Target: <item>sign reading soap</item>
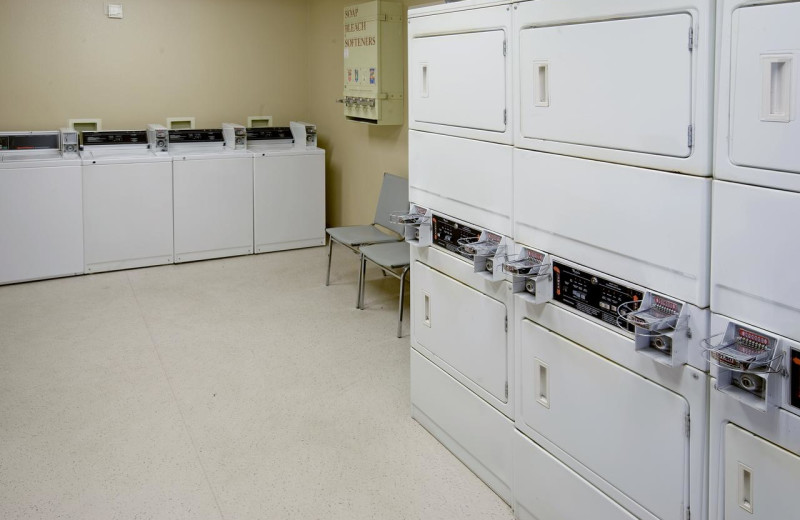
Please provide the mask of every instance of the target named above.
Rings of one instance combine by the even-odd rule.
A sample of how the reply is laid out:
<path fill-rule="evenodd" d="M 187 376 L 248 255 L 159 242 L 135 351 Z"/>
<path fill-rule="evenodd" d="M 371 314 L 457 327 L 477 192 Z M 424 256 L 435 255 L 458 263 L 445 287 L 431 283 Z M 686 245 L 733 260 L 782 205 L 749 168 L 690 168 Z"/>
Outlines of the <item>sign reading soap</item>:
<path fill-rule="evenodd" d="M 376 36 L 374 28 L 368 27 L 375 24 L 375 20 L 363 21 L 355 21 L 359 16 L 359 6 L 353 6 L 345 8 L 345 21 L 344 28 L 345 36 L 344 40 L 345 46 L 349 48 L 376 45 Z"/>

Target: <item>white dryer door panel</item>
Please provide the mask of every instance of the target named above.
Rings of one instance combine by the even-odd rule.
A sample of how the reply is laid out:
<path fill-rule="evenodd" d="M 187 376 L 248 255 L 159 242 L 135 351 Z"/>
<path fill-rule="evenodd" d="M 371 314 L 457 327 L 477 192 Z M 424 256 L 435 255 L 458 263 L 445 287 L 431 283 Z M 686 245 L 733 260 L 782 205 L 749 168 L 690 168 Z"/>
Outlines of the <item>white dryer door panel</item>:
<path fill-rule="evenodd" d="M 83 237 L 81 167 L 77 165 L 58 167 L 25 167 L 18 169 L 0 169 L 0 283 L 7 283 L 83 273 Z"/>
<path fill-rule="evenodd" d="M 129 268 L 168 263 L 172 261 L 173 249 L 173 187 L 171 162 L 147 162 L 149 163 L 105 164 L 84 165 L 83 170 L 85 257 L 87 272 Z"/>
<path fill-rule="evenodd" d="M 511 143 L 512 137 L 507 119 L 510 115 L 510 55 L 507 51 L 507 39 L 511 18 L 508 5 L 410 19 L 409 29 L 409 128 L 497 142 Z"/>
<path fill-rule="evenodd" d="M 174 235 L 175 261 L 179 262 L 252 253 L 253 243 L 253 161 L 251 157 L 183 161 L 176 158 L 173 164 L 174 196 Z"/>
<path fill-rule="evenodd" d="M 731 84 L 720 87 L 730 89 L 730 160 L 738 165 L 800 174 L 800 122 L 797 118 L 800 98 L 800 32 L 797 27 L 800 16 L 800 1 L 773 5 L 750 6 L 736 9 L 733 14 L 733 33 L 731 45 Z M 800 190 L 800 177 L 795 182 L 795 189 Z"/>
<path fill-rule="evenodd" d="M 514 435 L 513 453 L 514 457 L 515 512 L 520 520 L 635 520 L 635 517 L 545 450 L 516 431 Z"/>
<path fill-rule="evenodd" d="M 689 448 L 685 422 L 690 408 L 683 397 L 526 319 L 520 325 L 518 378 L 521 383 L 521 415 L 517 420 L 544 437 L 588 469 L 662 520 L 683 520 L 687 502 Z"/>
<path fill-rule="evenodd" d="M 691 154 L 688 138 L 689 127 L 692 122 L 692 54 L 687 43 L 694 22 L 689 14 L 683 13 L 629 19 L 523 28 L 519 37 L 521 132 L 523 138 L 683 158 Z M 575 151 L 576 155 L 594 156 L 591 151 Z"/>
<path fill-rule="evenodd" d="M 712 264 L 711 273 L 711 307 L 713 311 L 749 323 L 790 338 L 800 338 L 800 278 L 797 274 L 796 262 L 800 255 L 800 242 L 797 238 L 797 226 L 800 221 L 800 194 L 714 180 L 713 195 Z"/>
<path fill-rule="evenodd" d="M 447 214 L 507 236 L 512 236 L 512 168 L 513 149 L 509 146 L 411 130 L 409 134 L 409 197 L 411 202 Z"/>
<path fill-rule="evenodd" d="M 507 343 L 506 321 L 507 310 L 505 305 L 421 263 L 416 261 L 413 279 L 412 296 L 415 300 L 413 316 L 417 342 L 447 365 L 503 403 L 508 402 L 506 393 L 510 352 Z"/>
<path fill-rule="evenodd" d="M 798 482 L 800 484 L 800 457 L 730 423 L 725 427 L 725 456 L 724 513 L 719 517 L 728 520 L 773 520 L 795 518 L 800 518 L 797 505 Z"/>
<path fill-rule="evenodd" d="M 514 150 L 514 185 L 515 241 L 522 243 L 683 300 L 702 308 L 708 306 L 711 183 L 709 179 L 523 150 Z"/>
<path fill-rule="evenodd" d="M 256 252 L 261 252 L 325 244 L 325 154 L 312 155 L 300 155 L 255 157 L 254 164 L 254 227 Z"/>

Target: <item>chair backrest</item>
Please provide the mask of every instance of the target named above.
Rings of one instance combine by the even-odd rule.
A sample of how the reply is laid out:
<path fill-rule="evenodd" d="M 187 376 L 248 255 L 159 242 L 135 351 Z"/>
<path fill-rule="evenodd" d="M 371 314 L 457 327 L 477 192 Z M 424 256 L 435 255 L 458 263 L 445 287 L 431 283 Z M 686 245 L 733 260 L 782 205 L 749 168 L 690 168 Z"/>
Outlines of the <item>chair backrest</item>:
<path fill-rule="evenodd" d="M 407 211 L 409 207 L 409 194 L 408 179 L 404 178 L 388 173 L 384 173 L 382 185 L 374 219 L 374 223 L 386 228 L 394 231 L 402 235 L 404 231 L 404 225 L 390 223 L 390 213 L 397 211 Z"/>

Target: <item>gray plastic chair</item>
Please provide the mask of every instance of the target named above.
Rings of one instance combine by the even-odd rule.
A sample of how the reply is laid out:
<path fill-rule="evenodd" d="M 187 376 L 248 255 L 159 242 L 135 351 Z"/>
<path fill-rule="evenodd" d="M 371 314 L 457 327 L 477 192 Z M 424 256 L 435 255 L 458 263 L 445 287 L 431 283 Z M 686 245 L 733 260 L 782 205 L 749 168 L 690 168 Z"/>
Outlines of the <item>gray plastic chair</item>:
<path fill-rule="evenodd" d="M 363 310 L 366 272 L 366 264 L 368 260 L 379 266 L 384 272 L 400 280 L 399 313 L 397 335 L 399 339 L 402 335 L 403 306 L 406 276 L 410 268 L 410 245 L 404 241 L 369 245 L 360 248 L 361 256 L 361 263 L 359 276 L 357 308 Z M 401 270 L 398 274 L 397 270 Z"/>
<path fill-rule="evenodd" d="M 403 240 L 404 227 L 390 222 L 390 213 L 397 211 L 405 211 L 409 208 L 408 193 L 408 180 L 389 173 L 384 173 L 382 185 L 377 205 L 373 223 L 369 225 L 358 225 L 327 228 L 325 232 L 329 235 L 327 272 L 325 286 L 329 285 L 333 242 L 335 242 L 348 248 L 356 254 L 360 254 L 359 247 L 366 245 L 381 243 L 397 242 Z M 397 234 L 391 234 L 379 229 L 378 225 Z"/>

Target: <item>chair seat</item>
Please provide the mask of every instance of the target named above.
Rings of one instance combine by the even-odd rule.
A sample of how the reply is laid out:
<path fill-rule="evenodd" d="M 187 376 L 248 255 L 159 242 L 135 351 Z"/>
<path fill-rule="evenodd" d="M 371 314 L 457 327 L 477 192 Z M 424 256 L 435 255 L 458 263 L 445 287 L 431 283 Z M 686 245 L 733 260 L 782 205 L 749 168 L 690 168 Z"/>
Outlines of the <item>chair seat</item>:
<path fill-rule="evenodd" d="M 408 266 L 410 263 L 410 246 L 406 241 L 401 242 L 385 243 L 363 246 L 359 248 L 362 254 L 371 261 L 381 266 L 393 268 Z"/>
<path fill-rule="evenodd" d="M 328 228 L 325 231 L 336 241 L 351 247 L 355 247 L 366 244 L 371 244 L 391 242 L 398 242 L 400 238 L 381 231 L 374 226 L 370 225 L 357 225 L 355 226 L 347 226 Z"/>

